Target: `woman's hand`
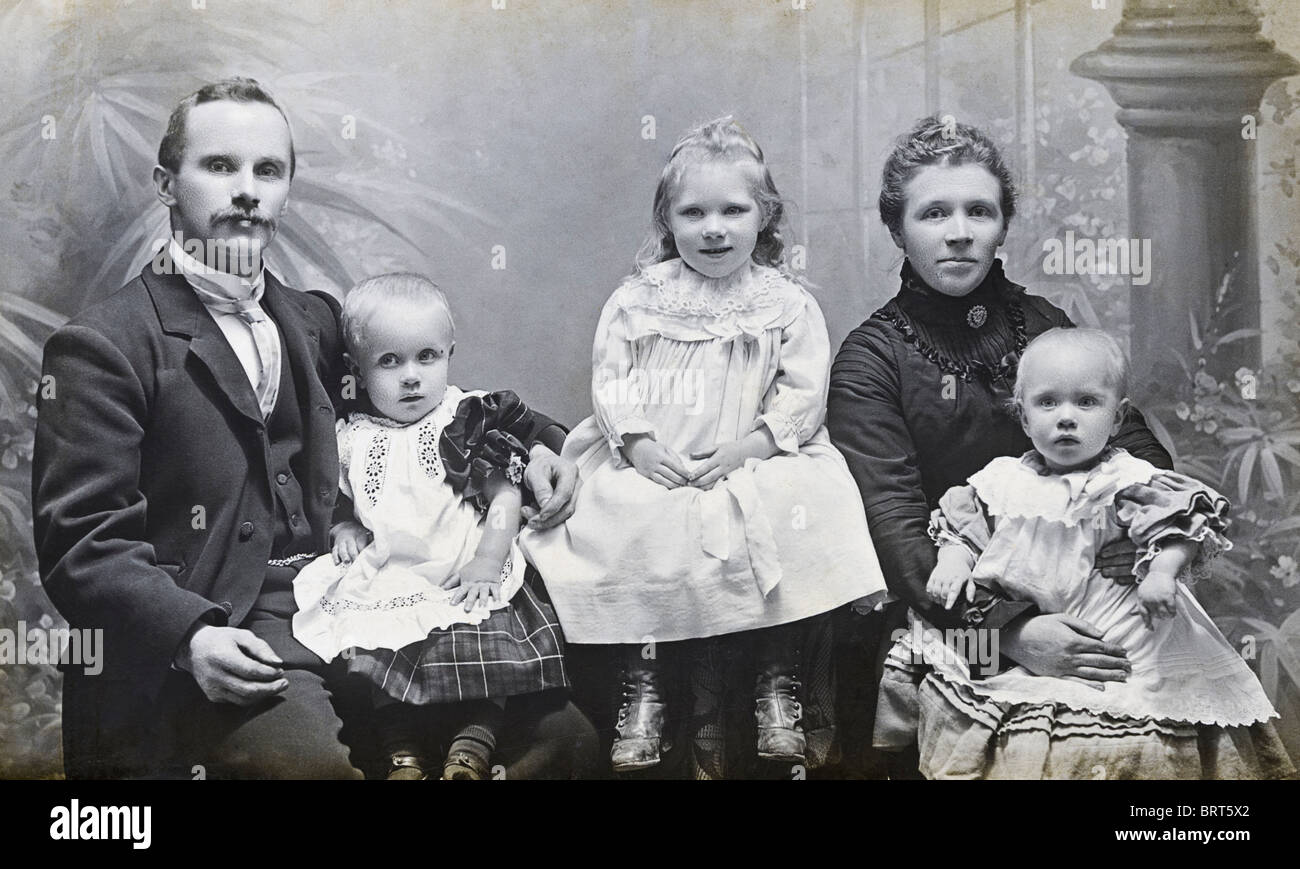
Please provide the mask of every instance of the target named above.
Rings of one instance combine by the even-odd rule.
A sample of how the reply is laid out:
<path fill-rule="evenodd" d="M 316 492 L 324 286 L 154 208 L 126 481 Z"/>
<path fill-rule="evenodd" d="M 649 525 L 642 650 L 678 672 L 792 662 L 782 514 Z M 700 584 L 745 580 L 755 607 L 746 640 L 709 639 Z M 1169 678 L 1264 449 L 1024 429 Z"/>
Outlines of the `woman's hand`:
<path fill-rule="evenodd" d="M 1101 641 L 1101 631 L 1082 619 L 1060 613 L 1036 615 L 1014 621 L 1002 630 L 1000 636 L 1000 652 L 1036 675 L 1055 676 L 1071 679 L 1103 691 L 1106 681 L 1126 681 L 1131 668 L 1123 647 Z"/>
<path fill-rule="evenodd" d="M 935 602 L 943 605 L 945 609 L 951 609 L 965 588 L 967 603 L 973 602 L 975 597 L 975 584 L 972 578 L 973 558 L 962 546 L 947 545 L 940 548 L 936 565 L 930 575 L 926 588 L 927 596 Z"/>
<path fill-rule="evenodd" d="M 1139 602 L 1136 610 L 1141 616 L 1148 629 L 1154 629 L 1154 620 L 1158 618 L 1172 618 L 1175 614 L 1175 607 L 1177 580 L 1173 574 L 1165 572 L 1157 572 L 1152 570 L 1138 586 L 1138 594 Z"/>
<path fill-rule="evenodd" d="M 743 466 L 749 458 L 764 460 L 776 455 L 779 451 L 767 427 L 763 426 L 741 439 L 716 445 L 711 449 L 692 454 L 691 459 L 701 461 L 694 469 L 690 485 L 707 490 L 728 474 Z"/>
<path fill-rule="evenodd" d="M 1125 536 L 1103 547 L 1098 553 L 1094 561 L 1094 567 L 1106 577 L 1121 585 L 1129 585 L 1135 582 L 1136 578 L 1133 571 L 1137 558 L 1137 547 L 1129 538 Z"/>
<path fill-rule="evenodd" d="M 523 515 L 531 529 L 542 530 L 559 526 L 572 516 L 580 481 L 575 463 L 558 455 L 542 444 L 535 444 L 530 451 L 529 463 L 524 473 L 524 480 L 541 509 L 527 507 L 523 508 Z"/>
<path fill-rule="evenodd" d="M 351 564 L 359 554 L 370 543 L 370 535 L 366 528 L 357 522 L 349 520 L 338 523 L 331 530 L 333 559 L 335 564 Z"/>
<path fill-rule="evenodd" d="M 480 602 L 489 607 L 495 601 L 500 601 L 502 580 L 501 573 L 503 565 L 486 556 L 475 556 L 458 571 L 441 584 L 444 589 L 455 589 L 449 602 L 454 605 L 464 602 L 464 611 L 469 612 Z"/>
<path fill-rule="evenodd" d="M 684 466 L 680 456 L 670 448 L 660 444 L 648 435 L 629 435 L 625 440 L 622 449 L 628 460 L 641 475 L 669 489 L 673 489 L 687 484 L 691 478 Z"/>

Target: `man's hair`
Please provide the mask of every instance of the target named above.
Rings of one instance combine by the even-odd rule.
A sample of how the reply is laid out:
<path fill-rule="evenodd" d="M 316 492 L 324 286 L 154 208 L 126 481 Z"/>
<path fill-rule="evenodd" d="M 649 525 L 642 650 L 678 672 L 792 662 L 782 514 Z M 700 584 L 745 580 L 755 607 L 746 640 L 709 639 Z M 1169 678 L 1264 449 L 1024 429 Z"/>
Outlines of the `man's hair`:
<path fill-rule="evenodd" d="M 185 129 L 189 110 L 199 104 L 224 100 L 243 103 L 260 102 L 274 107 L 289 126 L 288 118 L 282 107 L 261 84 L 252 78 L 242 77 L 232 77 L 204 86 L 180 102 L 170 115 L 166 132 L 159 146 L 158 164 L 173 172 L 179 171 L 185 146 Z M 290 179 L 296 168 L 296 156 L 290 126 Z"/>
<path fill-rule="evenodd" d="M 366 336 L 366 326 L 376 310 L 393 305 L 405 305 L 409 308 L 441 308 L 447 318 L 454 341 L 455 323 L 446 296 L 436 284 L 424 276 L 413 273 L 388 273 L 363 280 L 347 293 L 342 306 L 341 322 L 346 348 L 354 360 L 359 360 Z"/>

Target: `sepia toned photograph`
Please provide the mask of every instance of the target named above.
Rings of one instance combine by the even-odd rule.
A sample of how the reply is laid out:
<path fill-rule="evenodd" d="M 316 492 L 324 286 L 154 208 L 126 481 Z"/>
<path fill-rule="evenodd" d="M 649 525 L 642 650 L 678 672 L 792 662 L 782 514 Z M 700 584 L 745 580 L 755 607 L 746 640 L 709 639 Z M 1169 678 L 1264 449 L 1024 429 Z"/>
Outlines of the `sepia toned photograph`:
<path fill-rule="evenodd" d="M 1287 0 L 116 0 L 4 0 L 0 145 L 0 778 L 14 780 L 1295 780 L 1300 749 L 1300 10 Z M 51 839 L 122 838 L 148 848 L 148 822 L 74 801 L 50 810 Z M 1124 809 L 1132 825 L 1208 843 L 1209 825 L 1156 801 Z"/>

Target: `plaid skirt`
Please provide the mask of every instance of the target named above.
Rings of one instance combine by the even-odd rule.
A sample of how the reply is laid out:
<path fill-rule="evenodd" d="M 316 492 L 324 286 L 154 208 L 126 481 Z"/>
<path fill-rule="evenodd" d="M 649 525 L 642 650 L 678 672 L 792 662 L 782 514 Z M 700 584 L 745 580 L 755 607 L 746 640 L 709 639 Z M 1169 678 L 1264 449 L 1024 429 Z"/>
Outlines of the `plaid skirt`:
<path fill-rule="evenodd" d="M 509 607 L 494 611 L 489 619 L 476 625 L 459 624 L 431 632 L 426 639 L 396 650 L 350 650 L 345 656 L 349 673 L 363 678 L 400 703 L 420 705 L 446 703 L 529 694 L 569 686 L 563 658 L 563 637 L 552 607 L 537 597 L 526 582 L 512 598 Z"/>

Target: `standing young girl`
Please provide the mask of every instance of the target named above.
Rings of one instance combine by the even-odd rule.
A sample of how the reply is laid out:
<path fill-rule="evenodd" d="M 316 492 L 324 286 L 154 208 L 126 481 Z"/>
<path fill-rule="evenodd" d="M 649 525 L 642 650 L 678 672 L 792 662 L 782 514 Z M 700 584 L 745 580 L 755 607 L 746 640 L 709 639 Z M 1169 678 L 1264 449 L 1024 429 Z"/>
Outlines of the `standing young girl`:
<path fill-rule="evenodd" d="M 422 705 L 457 703 L 462 726 L 441 769 L 443 779 L 480 779 L 488 777 L 506 698 L 566 686 L 560 634 L 553 613 L 524 583 L 525 562 L 515 543 L 521 515 L 520 483 L 527 456 L 523 446 L 534 430 L 533 414 L 510 392 L 465 392 L 447 382 L 455 325 L 443 293 L 429 280 L 413 274 L 389 274 L 362 281 L 344 300 L 342 320 L 350 366 L 375 413 L 355 413 L 338 426 L 341 490 L 353 501 L 356 521 L 343 521 L 330 530 L 334 553 L 316 559 L 298 574 L 293 585 L 299 610 L 293 620 L 294 637 L 327 662 L 343 653 L 350 672 L 372 681 L 380 740 L 392 763 L 389 779 L 427 778 Z"/>
<path fill-rule="evenodd" d="M 1275 776 L 1294 772 L 1269 719 L 1276 715 L 1254 675 L 1183 584 L 1205 574 L 1205 562 L 1231 545 L 1222 535 L 1228 504 L 1221 495 L 1192 478 L 1164 470 L 1107 444 L 1125 418 L 1128 372 L 1117 341 L 1098 330 L 1057 328 L 1033 340 L 1020 360 L 1013 402 L 1034 449 L 1019 458 L 1001 457 L 943 496 L 930 524 L 940 552 L 926 591 L 939 606 L 950 607 L 978 584 L 1033 603 L 1043 613 L 1067 613 L 1088 634 L 1122 650 L 1132 668 L 1125 681 L 1104 683 L 1036 675 L 1021 666 L 973 680 L 968 663 L 934 632 L 916 628 L 900 639 L 889 656 L 877 724 L 877 744 L 902 745 L 919 736 L 921 771 L 930 778 L 1233 778 Z M 1121 585 L 1103 576 L 1093 565 L 1099 549 L 1127 535 L 1137 546 L 1136 584 Z M 919 660 L 932 668 L 917 690 L 907 677 Z"/>
<path fill-rule="evenodd" d="M 574 516 L 561 529 L 521 534 L 521 546 L 543 576 L 571 643 L 624 644 L 624 696 L 611 757 L 616 771 L 642 769 L 659 763 L 665 707 L 660 644 L 759 629 L 754 697 L 759 756 L 769 760 L 804 761 L 794 623 L 885 589 L 855 485 L 822 426 L 830 355 L 824 320 L 815 299 L 783 271 L 779 225 L 784 208 L 757 144 L 733 120 L 720 119 L 692 131 L 677 144 L 662 174 L 654 200 L 654 233 L 641 254 L 638 272 L 617 289 L 602 310 L 593 349 L 593 414 L 568 436 L 563 454 L 577 462 L 582 483 Z"/>

